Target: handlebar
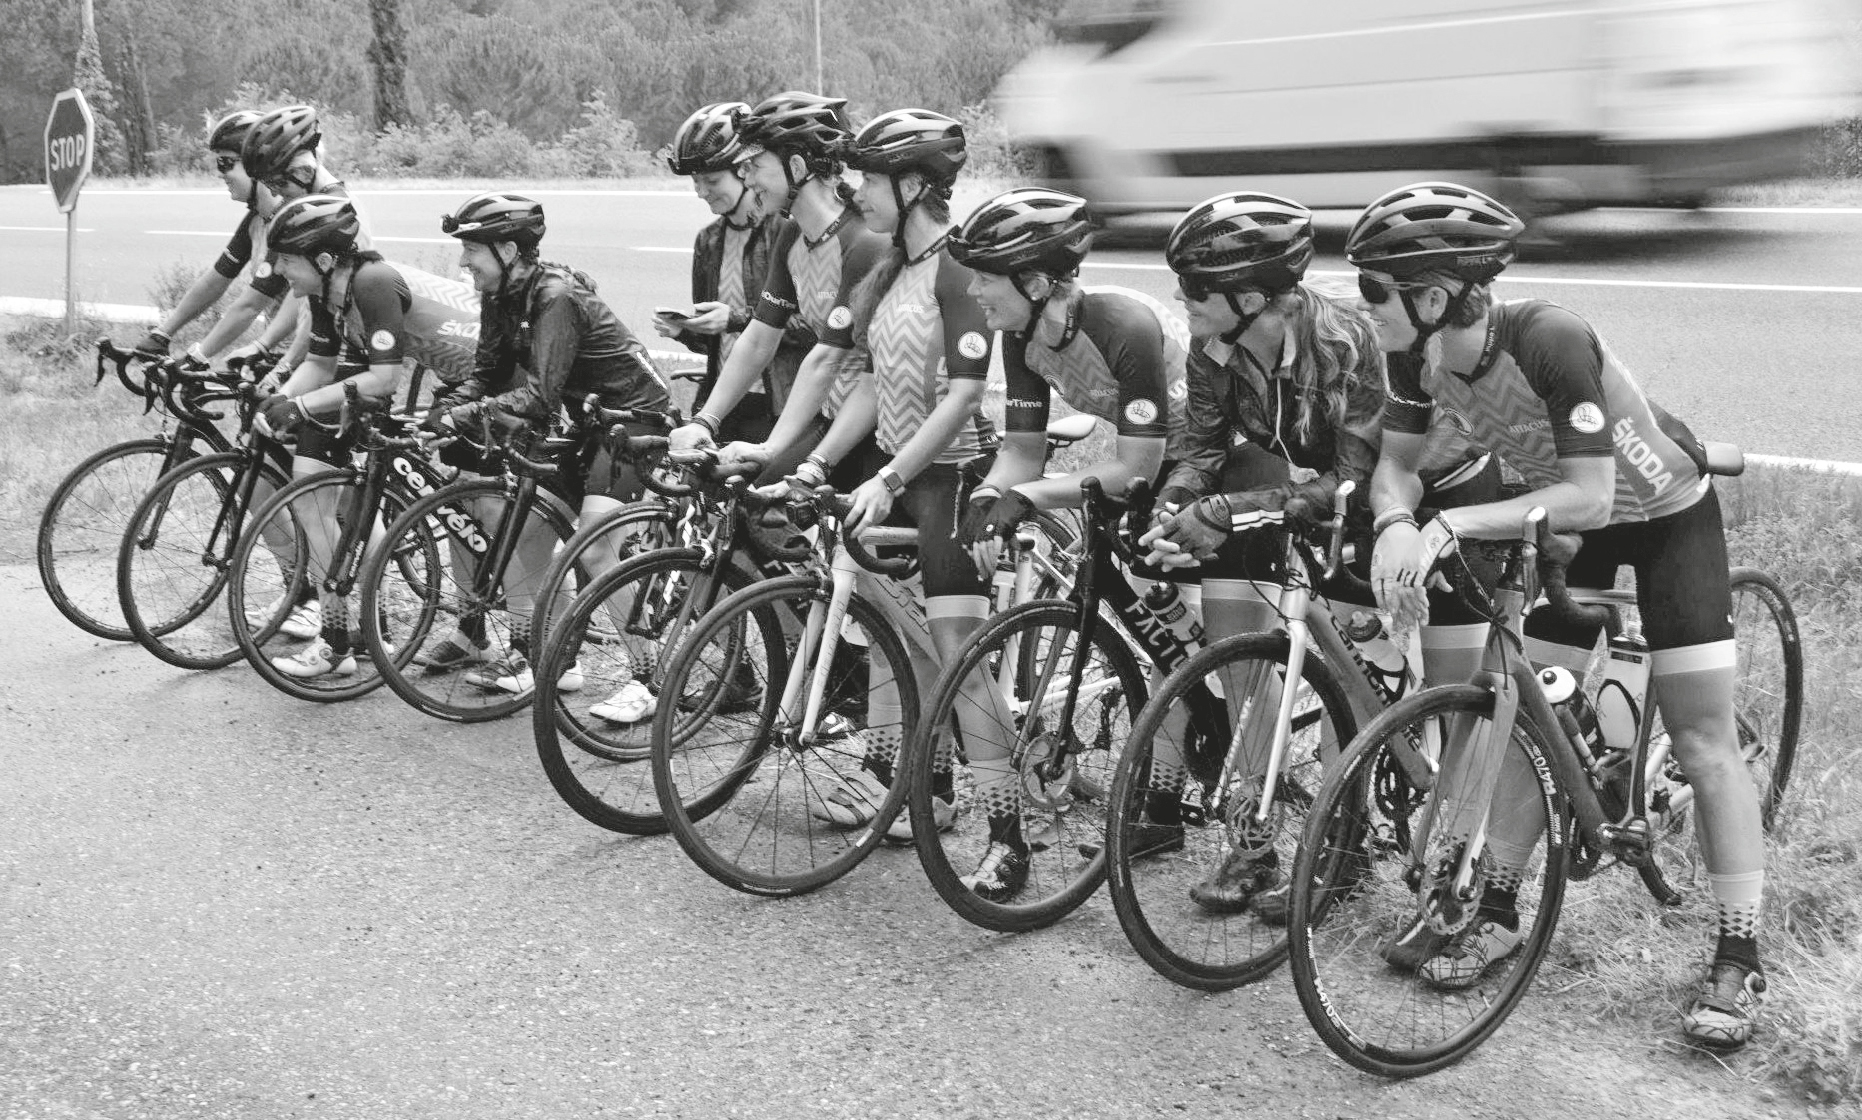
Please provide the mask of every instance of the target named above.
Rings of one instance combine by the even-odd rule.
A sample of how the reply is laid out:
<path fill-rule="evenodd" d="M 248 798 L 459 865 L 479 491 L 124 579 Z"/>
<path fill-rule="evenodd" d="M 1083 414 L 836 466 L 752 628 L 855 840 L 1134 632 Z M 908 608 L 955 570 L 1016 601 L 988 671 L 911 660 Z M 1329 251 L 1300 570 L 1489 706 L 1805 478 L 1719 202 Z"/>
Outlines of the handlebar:
<path fill-rule="evenodd" d="M 158 357 L 137 351 L 119 349 L 110 338 L 100 338 L 97 343 L 96 375 L 94 385 L 100 385 L 110 372 L 107 363 L 114 363 L 116 378 L 129 392 L 152 403 L 152 393 L 146 374 L 141 385 L 132 379 L 127 368 L 133 362 L 142 362 L 145 368 L 160 361 Z"/>

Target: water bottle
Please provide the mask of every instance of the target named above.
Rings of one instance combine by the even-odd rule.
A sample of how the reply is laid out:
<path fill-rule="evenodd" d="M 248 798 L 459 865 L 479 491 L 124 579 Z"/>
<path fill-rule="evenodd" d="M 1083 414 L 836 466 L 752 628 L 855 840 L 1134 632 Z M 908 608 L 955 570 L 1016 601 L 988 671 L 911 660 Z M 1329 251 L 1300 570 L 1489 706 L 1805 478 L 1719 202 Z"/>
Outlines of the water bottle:
<path fill-rule="evenodd" d="M 1203 631 L 1200 621 L 1190 610 L 1178 585 L 1169 581 L 1156 581 L 1144 594 L 1143 603 L 1178 641 L 1192 649 L 1201 643 Z"/>
<path fill-rule="evenodd" d="M 1633 626 L 1608 642 L 1608 656 L 1604 669 L 1604 679 L 1599 689 L 1596 707 L 1597 719 L 1605 743 L 1612 748 L 1627 750 L 1633 748 L 1644 708 L 1650 671 L 1650 652 L 1647 643 Z"/>
<path fill-rule="evenodd" d="M 1407 692 L 1408 663 L 1403 650 L 1397 646 L 1388 633 L 1380 616 L 1367 611 L 1353 611 L 1346 623 L 1344 629 L 1345 634 L 1358 648 L 1367 661 L 1382 677 L 1389 698 L 1393 701 Z"/>
<path fill-rule="evenodd" d="M 1598 772 L 1598 761 L 1606 748 L 1598 726 L 1596 713 L 1571 672 L 1563 667 L 1553 666 L 1540 671 L 1538 678 L 1547 700 L 1551 703 L 1566 734 L 1580 746 L 1580 754 L 1586 768 L 1595 776 Z"/>

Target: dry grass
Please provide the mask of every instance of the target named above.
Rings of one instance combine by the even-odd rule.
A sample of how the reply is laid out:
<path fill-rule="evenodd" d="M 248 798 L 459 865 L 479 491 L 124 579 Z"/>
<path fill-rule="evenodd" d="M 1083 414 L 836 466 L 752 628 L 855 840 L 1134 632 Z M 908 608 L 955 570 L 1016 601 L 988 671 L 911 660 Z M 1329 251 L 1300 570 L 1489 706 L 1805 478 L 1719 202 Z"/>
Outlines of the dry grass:
<path fill-rule="evenodd" d="M 1862 747 L 1853 730 L 1862 722 L 1862 652 L 1852 642 L 1861 623 L 1855 567 L 1861 562 L 1862 480 L 1804 471 L 1754 468 L 1750 475 L 1722 486 L 1734 562 L 1767 570 L 1784 584 L 1799 615 L 1806 665 L 1806 705 L 1797 758 L 1767 858 L 1767 898 L 1760 943 L 1771 984 L 1762 1029 L 1748 1050 L 1725 1063 L 1738 1076 L 1775 1083 L 1806 1102 L 1829 1105 L 1862 1102 Z M 1578 1021 L 1612 1020 L 1650 1040 L 1675 1040 L 1677 1011 L 1689 1000 L 1710 953 L 1715 914 L 1704 889 L 1697 889 L 1676 909 L 1656 905 L 1628 869 L 1616 869 L 1570 889 L 1560 931 L 1540 987 L 1563 994 L 1555 1006 Z"/>

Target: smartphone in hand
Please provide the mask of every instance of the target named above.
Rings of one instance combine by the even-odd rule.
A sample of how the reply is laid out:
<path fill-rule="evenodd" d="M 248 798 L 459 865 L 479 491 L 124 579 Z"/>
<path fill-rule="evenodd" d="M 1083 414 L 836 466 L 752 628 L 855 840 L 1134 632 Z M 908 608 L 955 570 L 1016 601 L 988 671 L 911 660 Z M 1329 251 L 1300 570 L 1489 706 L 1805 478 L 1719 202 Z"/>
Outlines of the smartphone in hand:
<path fill-rule="evenodd" d="M 695 311 L 687 311 L 666 307 L 655 307 L 654 312 L 656 317 L 672 320 L 684 321 L 695 317 Z"/>

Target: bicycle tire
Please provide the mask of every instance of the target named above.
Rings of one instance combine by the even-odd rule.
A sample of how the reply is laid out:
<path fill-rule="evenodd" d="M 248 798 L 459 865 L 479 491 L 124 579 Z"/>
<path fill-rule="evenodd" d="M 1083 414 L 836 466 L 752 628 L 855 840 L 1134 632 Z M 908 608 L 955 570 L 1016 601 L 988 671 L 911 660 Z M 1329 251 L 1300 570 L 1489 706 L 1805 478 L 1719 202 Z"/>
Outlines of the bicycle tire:
<path fill-rule="evenodd" d="M 1251 905 L 1237 913 L 1215 913 L 1194 902 L 1188 890 L 1221 867 L 1230 843 L 1231 815 L 1242 809 L 1241 740 L 1232 740 L 1227 754 L 1233 756 L 1212 781 L 1189 777 L 1181 798 L 1181 846 L 1173 850 L 1159 840 L 1146 811 L 1157 794 L 1148 787 L 1155 739 L 1169 712 L 1189 706 L 1191 693 L 1213 681 L 1257 678 L 1260 671 L 1275 672 L 1284 683 L 1291 642 L 1285 633 L 1257 633 L 1227 637 L 1199 650 L 1160 682 L 1132 728 L 1132 744 L 1121 759 L 1115 779 L 1107 839 L 1110 893 L 1119 922 L 1135 950 L 1159 973 L 1179 985 L 1209 991 L 1228 990 L 1271 974 L 1287 956 L 1284 908 Z M 1328 665 L 1310 650 L 1300 670 L 1309 697 L 1297 707 L 1275 797 L 1277 828 L 1275 846 L 1286 885 L 1307 817 L 1321 784 L 1325 759 L 1335 760 L 1356 735 L 1355 717 L 1341 685 Z M 1278 688 L 1245 702 L 1236 725 L 1249 728 L 1258 717 L 1270 729 L 1278 718 Z"/>
<path fill-rule="evenodd" d="M 298 546 L 290 569 L 279 566 L 274 555 L 255 565 L 255 559 L 266 554 L 261 534 L 243 534 L 235 551 L 227 591 L 228 621 L 240 643 L 243 655 L 262 679 L 288 696 L 313 702 L 330 703 L 352 700 L 376 690 L 383 682 L 371 658 L 357 656 L 355 673 L 298 679 L 280 670 L 274 662 L 305 641 L 281 634 L 279 628 L 309 582 L 320 582 L 321 577 L 308 562 L 308 550 L 301 533 L 296 534 Z M 294 503 L 318 490 L 335 489 L 334 508 L 343 512 L 362 481 L 360 471 L 348 467 L 298 478 L 253 512 L 256 524 L 284 510 L 295 519 Z M 415 589 L 416 599 L 428 586 L 441 561 L 437 545 L 428 537 L 409 543 L 412 551 L 397 557 L 395 568 L 404 584 Z M 370 513 L 380 521 L 390 521 L 413 502 L 412 493 L 385 482 L 379 510 Z M 364 654 L 359 616 L 351 615 L 352 653 Z M 254 600 L 277 608 L 255 625 L 254 619 L 264 610 L 249 607 Z"/>
<path fill-rule="evenodd" d="M 464 550 L 455 545 L 467 531 L 454 527 L 478 523 L 487 534 L 479 543 L 490 549 L 497 517 L 472 514 L 472 503 L 512 501 L 503 481 L 492 477 L 459 480 L 415 500 L 386 528 L 384 547 L 368 551 L 358 579 L 362 635 L 378 672 L 393 692 L 418 711 L 453 722 L 483 722 L 507 717 L 530 704 L 535 690 L 513 693 L 477 687 L 466 680 L 468 671 L 511 648 L 510 619 L 516 612 L 498 608 L 505 595 L 502 579 L 486 599 L 459 582 Z M 396 556 L 416 547 L 422 539 L 432 541 L 443 553 L 436 582 L 420 589 L 419 602 L 401 605 L 384 597 L 384 575 Z M 430 671 L 419 661 L 454 633 L 442 625 L 447 618 L 483 626 L 487 644 L 476 661 L 444 671 Z M 573 535 L 573 514 L 559 497 L 539 488 L 526 523 L 553 538 L 552 552 Z M 383 632 L 383 617 L 394 609 L 393 633 Z M 520 614 L 527 623 L 534 610 L 525 608 Z"/>
<path fill-rule="evenodd" d="M 611 724 L 592 715 L 588 710 L 635 675 L 643 652 L 653 664 L 658 697 L 668 696 L 662 677 L 668 654 L 703 611 L 679 622 L 697 603 L 673 600 L 693 594 L 712 594 L 719 587 L 735 592 L 752 583 L 753 576 L 731 565 L 722 569 L 713 589 L 693 588 L 693 581 L 705 578 L 704 557 L 698 549 L 663 549 L 630 558 L 601 575 L 570 604 L 549 636 L 537 665 L 537 698 L 532 710 L 533 730 L 540 760 L 553 787 L 569 806 L 590 822 L 623 834 L 650 835 L 669 831 L 654 785 L 651 764 L 651 723 Z M 633 619 L 622 630 L 659 647 L 649 652 L 621 640 L 593 647 L 576 636 L 588 630 L 597 612 L 625 609 Z M 586 684 L 578 693 L 559 693 L 554 682 L 572 657 L 580 660 Z M 689 711 L 681 738 L 711 714 L 702 703 Z M 658 598 L 667 613 L 634 610 Z"/>
<path fill-rule="evenodd" d="M 1784 795 L 1795 762 L 1803 708 L 1803 651 L 1795 614 L 1787 595 L 1773 578 L 1757 569 L 1735 567 L 1730 574 L 1736 656 L 1733 699 L 1735 731 L 1758 795 L 1762 829 L 1769 834 L 1780 829 Z M 1658 774 L 1652 776 L 1650 794 L 1652 841 L 1649 861 L 1636 868 L 1649 893 L 1664 904 L 1677 905 L 1691 893 L 1700 895 L 1707 885 L 1706 872 L 1687 804 L 1671 809 L 1689 783 L 1672 755 Z M 1664 734 L 1658 715 L 1650 737 Z"/>
<path fill-rule="evenodd" d="M 276 490 L 286 486 L 286 477 L 273 463 L 238 450 L 197 456 L 172 469 L 139 501 L 119 545 L 117 575 L 119 600 L 126 621 L 137 642 L 157 658 L 176 667 L 197 671 L 223 668 L 239 660 L 243 654 L 224 612 L 212 611 L 225 587 L 231 556 L 239 540 L 222 521 L 235 504 L 245 470 L 257 470 L 261 480 Z M 256 529 L 261 523 L 240 517 L 241 529 Z M 211 554 L 206 549 L 209 536 L 216 536 Z M 199 578 L 187 578 L 204 569 Z"/>
<path fill-rule="evenodd" d="M 870 822 L 841 828 L 816 818 L 838 785 L 860 770 L 870 744 L 895 736 L 900 743 L 919 715 L 918 690 L 903 643 L 878 610 L 857 593 L 849 598 L 842 636 L 857 634 L 866 641 L 868 682 L 893 681 L 892 691 L 861 681 L 856 654 L 833 661 L 823 711 L 864 711 L 857 730 L 804 745 L 779 723 L 783 687 L 794 659 L 785 618 L 806 617 L 811 606 L 828 602 L 829 585 L 812 575 L 760 581 L 724 599 L 697 622 L 674 653 L 665 673 L 665 695 L 696 695 L 748 665 L 760 690 L 739 713 L 719 711 L 694 735 L 685 735 L 676 705 L 661 705 L 652 727 L 652 767 L 660 807 L 681 847 L 708 875 L 738 890 L 771 898 L 813 892 L 852 870 L 873 850 L 905 804 L 904 786 L 895 780 Z M 872 703 L 876 694 L 897 701 L 893 712 Z"/>
<path fill-rule="evenodd" d="M 572 594 L 581 594 L 573 582 L 578 573 L 590 572 L 583 558 L 589 550 L 616 532 L 633 535 L 621 545 L 620 558 L 622 562 L 654 550 L 672 546 L 673 511 L 662 501 L 645 500 L 625 504 L 609 510 L 586 524 L 579 525 L 568 541 L 553 558 L 540 586 L 531 623 L 531 633 L 537 649 L 542 650 L 554 621 L 551 613 L 566 609 L 566 589 Z"/>
<path fill-rule="evenodd" d="M 1481 968 L 1476 957 L 1467 988 L 1447 992 L 1422 982 L 1422 964 L 1436 954 L 1413 943 L 1423 895 L 1410 883 L 1436 838 L 1416 835 L 1429 821 L 1454 816 L 1443 812 L 1444 782 L 1422 792 L 1398 779 L 1406 772 L 1393 745 L 1456 734 L 1441 729 L 1448 719 L 1467 729 L 1494 716 L 1494 694 L 1474 685 L 1436 687 L 1398 701 L 1368 725 L 1326 780 L 1308 817 L 1295 863 L 1289 919 L 1291 973 L 1299 1001 L 1314 1029 L 1336 1055 L 1358 1069 L 1391 1078 L 1413 1077 L 1444 1068 L 1466 1057 L 1498 1029 L 1523 997 L 1549 947 L 1563 901 L 1573 828 L 1569 807 L 1551 777 L 1546 736 L 1522 708 L 1506 743 L 1513 773 L 1531 782 L 1531 797 L 1550 811 L 1549 828 L 1536 840 L 1519 893 L 1518 921 L 1525 930 L 1516 950 Z M 1442 911 L 1470 924 L 1480 917 L 1471 899 L 1447 897 Z"/>
<path fill-rule="evenodd" d="M 973 924 L 1000 932 L 1020 932 L 1048 926 L 1072 912 L 1097 890 L 1106 877 L 1106 816 L 1119 757 L 1147 695 L 1144 671 L 1124 639 L 1101 618 L 1096 624 L 1080 690 L 1091 694 L 1076 701 L 1072 726 L 1061 733 L 1078 745 L 1069 769 L 1053 775 L 1038 771 L 1054 755 L 1054 728 L 1079 635 L 1079 606 L 1059 599 L 1024 603 L 982 625 L 940 675 L 905 758 L 913 843 L 931 886 L 957 914 Z M 988 814 L 979 810 L 967 755 L 951 735 L 957 705 L 964 702 L 964 681 L 979 670 L 994 676 L 987 686 L 996 687 L 1005 657 L 1015 662 L 1010 703 L 1017 720 L 1010 756 L 1021 790 L 1023 835 L 1029 847 L 1027 884 L 1011 901 L 993 902 L 977 894 L 961 881 L 982 860 L 990 842 Z M 948 757 L 955 811 L 935 805 L 941 754 Z M 1041 704 L 1030 703 L 1039 688 Z"/>
<path fill-rule="evenodd" d="M 55 488 L 41 514 L 36 541 L 36 559 L 42 585 L 60 613 L 80 629 L 102 639 L 129 643 L 135 639 L 123 616 L 116 578 L 117 559 L 123 534 L 140 499 L 169 470 L 199 453 L 190 449 L 178 456 L 168 441 L 152 438 L 121 442 L 93 453 L 71 470 Z"/>

